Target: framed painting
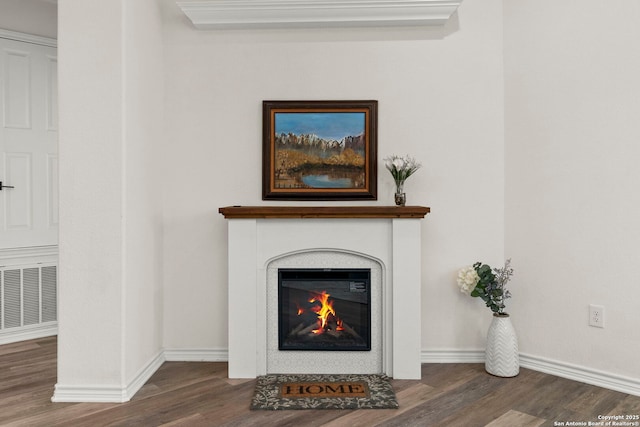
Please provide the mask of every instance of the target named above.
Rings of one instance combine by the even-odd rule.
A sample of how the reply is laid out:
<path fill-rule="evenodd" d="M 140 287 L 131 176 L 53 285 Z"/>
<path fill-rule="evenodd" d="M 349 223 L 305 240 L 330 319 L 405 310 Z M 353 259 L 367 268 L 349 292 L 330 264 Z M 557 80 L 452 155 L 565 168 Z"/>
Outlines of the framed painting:
<path fill-rule="evenodd" d="M 263 200 L 377 200 L 377 101 L 263 101 Z"/>

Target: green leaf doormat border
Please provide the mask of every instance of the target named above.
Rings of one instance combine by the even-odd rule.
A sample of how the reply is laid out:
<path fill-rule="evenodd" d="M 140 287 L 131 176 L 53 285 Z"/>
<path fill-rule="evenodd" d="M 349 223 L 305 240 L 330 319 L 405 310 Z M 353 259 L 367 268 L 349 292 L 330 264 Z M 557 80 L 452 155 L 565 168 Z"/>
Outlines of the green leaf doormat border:
<path fill-rule="evenodd" d="M 398 404 L 395 393 L 388 377 L 384 375 L 363 375 L 359 374 L 341 375 L 307 374 L 272 374 L 258 377 L 255 393 L 251 403 L 251 410 L 338 409 L 398 409 Z"/>

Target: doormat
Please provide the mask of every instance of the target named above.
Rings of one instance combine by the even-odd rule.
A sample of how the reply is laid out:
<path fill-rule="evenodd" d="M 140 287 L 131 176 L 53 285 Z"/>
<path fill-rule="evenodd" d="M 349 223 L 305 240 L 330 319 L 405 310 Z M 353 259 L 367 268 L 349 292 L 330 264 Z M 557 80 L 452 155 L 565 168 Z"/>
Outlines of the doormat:
<path fill-rule="evenodd" d="M 331 375 L 271 374 L 258 377 L 255 393 L 251 403 L 251 410 L 284 410 L 307 409 L 398 409 L 398 403 L 389 378 L 384 375 Z"/>

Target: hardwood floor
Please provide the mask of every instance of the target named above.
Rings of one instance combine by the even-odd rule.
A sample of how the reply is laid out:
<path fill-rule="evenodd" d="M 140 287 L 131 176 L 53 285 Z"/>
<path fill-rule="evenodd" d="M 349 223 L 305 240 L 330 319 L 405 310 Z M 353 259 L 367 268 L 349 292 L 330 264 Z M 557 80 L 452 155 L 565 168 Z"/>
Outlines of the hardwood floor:
<path fill-rule="evenodd" d="M 425 364 L 422 368 L 422 380 L 393 380 L 400 405 L 398 410 L 358 410 L 252 411 L 248 409 L 255 384 L 254 380 L 228 380 L 226 363 L 166 362 L 130 402 L 121 404 L 83 403 L 50 403 L 56 381 L 56 337 L 0 346 L 0 426 L 223 426 L 350 426 L 431 426 L 472 427 L 558 426 L 568 422 L 599 422 L 599 416 L 614 415 L 632 416 L 640 414 L 640 398 L 524 369 L 518 377 L 510 379 L 497 378 L 487 374 L 482 364 Z"/>

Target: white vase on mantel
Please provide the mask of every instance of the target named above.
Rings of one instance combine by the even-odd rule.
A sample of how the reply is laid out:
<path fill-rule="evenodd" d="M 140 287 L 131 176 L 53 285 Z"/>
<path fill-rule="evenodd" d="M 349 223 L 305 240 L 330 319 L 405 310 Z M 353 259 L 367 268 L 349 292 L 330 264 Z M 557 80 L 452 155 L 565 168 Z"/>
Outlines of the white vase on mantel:
<path fill-rule="evenodd" d="M 508 314 L 504 313 L 502 314 L 494 313 L 492 321 L 488 331 L 485 355 L 485 369 L 490 374 L 501 377 L 513 377 L 519 375 L 519 361 L 518 342 L 516 333 Z"/>

